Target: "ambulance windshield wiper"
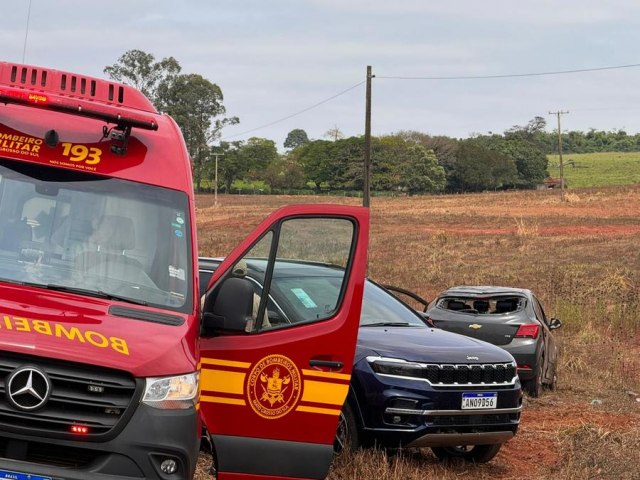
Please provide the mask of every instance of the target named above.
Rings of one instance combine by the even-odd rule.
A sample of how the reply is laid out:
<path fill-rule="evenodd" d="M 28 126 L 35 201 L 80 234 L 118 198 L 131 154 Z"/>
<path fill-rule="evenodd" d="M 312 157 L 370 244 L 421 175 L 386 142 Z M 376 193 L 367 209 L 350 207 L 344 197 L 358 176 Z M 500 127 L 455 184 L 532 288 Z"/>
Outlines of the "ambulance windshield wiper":
<path fill-rule="evenodd" d="M 138 305 L 146 306 L 147 302 L 141 300 L 123 297 L 99 290 L 86 289 L 56 284 L 46 284 L 44 287 L 51 290 L 90 296 L 112 300 L 121 301 Z M 36 286 L 42 287 L 44 285 L 34 284 Z"/>

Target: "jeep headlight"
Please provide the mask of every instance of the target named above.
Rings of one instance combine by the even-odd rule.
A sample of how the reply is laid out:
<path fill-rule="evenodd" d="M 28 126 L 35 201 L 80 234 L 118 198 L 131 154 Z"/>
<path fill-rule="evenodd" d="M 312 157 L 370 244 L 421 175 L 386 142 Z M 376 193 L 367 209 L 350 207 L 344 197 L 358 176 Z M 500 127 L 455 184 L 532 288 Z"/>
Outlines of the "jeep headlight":
<path fill-rule="evenodd" d="M 170 377 L 151 377 L 146 379 L 146 386 L 142 402 L 152 407 L 162 409 L 186 409 L 195 406 L 198 393 L 198 372 Z"/>
<path fill-rule="evenodd" d="M 410 362 L 400 359 L 377 357 L 366 357 L 373 371 L 379 374 L 416 378 L 424 378 L 424 369 L 422 365 L 418 363 Z"/>

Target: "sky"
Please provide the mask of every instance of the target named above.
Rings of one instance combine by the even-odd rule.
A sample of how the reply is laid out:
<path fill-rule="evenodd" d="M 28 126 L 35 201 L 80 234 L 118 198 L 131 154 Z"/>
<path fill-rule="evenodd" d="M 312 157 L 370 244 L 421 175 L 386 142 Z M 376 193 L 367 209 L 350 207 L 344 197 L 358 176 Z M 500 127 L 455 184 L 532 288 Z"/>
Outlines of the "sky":
<path fill-rule="evenodd" d="M 366 66 L 372 65 L 372 134 L 381 135 L 407 130 L 460 138 L 491 132 L 500 133 L 515 125 L 523 125 L 536 116 L 547 118 L 548 130 L 556 129 L 556 119 L 549 111 L 570 111 L 562 117 L 562 130 L 624 130 L 631 134 L 640 132 L 640 66 L 571 74 L 484 79 L 442 80 L 399 79 L 389 77 L 462 77 L 536 73 L 640 64 L 640 2 L 633 0 L 526 0 L 446 0 L 112 0 L 105 2 L 70 0 L 32 0 L 29 18 L 29 0 L 0 0 L 0 61 L 25 63 L 101 77 L 105 66 L 113 64 L 127 50 L 140 49 L 160 59 L 173 55 L 186 73 L 198 73 L 222 88 L 227 116 L 238 116 L 240 124 L 224 128 L 222 140 L 245 140 L 253 136 L 274 140 L 281 151 L 288 132 L 299 127 L 312 139 L 324 138 L 327 131 L 336 127 L 346 136 L 364 135 Z"/>

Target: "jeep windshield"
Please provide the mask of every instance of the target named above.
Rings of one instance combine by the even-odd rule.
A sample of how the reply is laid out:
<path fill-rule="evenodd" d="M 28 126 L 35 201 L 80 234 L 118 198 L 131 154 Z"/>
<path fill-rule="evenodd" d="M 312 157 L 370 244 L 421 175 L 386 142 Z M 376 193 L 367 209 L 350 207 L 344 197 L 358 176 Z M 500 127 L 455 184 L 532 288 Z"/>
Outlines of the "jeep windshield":
<path fill-rule="evenodd" d="M 155 306 L 178 311 L 188 311 L 192 296 L 191 273 L 191 245 L 187 196 L 183 193 L 155 186 L 21 162 L 0 159 L 0 281 L 10 282 Z"/>
<path fill-rule="evenodd" d="M 282 261 L 277 263 L 274 270 L 272 294 L 277 305 L 288 312 L 283 312 L 283 316 L 303 319 L 308 322 L 323 317 L 334 310 L 336 302 L 339 297 L 344 274 L 344 270 L 338 267 L 319 264 L 308 264 Z M 370 281 L 366 280 L 361 313 L 360 326 L 365 327 L 422 327 L 426 326 L 416 313 L 388 292 Z M 250 270 L 256 281 L 261 284 L 263 278 L 256 272 L 263 271 L 261 260 L 250 260 Z"/>

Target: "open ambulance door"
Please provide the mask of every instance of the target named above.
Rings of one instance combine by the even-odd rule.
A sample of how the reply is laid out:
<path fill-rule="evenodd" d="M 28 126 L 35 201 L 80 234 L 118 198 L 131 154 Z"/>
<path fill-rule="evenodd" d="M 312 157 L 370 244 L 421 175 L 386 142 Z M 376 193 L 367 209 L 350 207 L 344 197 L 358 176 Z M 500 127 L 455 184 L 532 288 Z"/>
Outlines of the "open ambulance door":
<path fill-rule="evenodd" d="M 203 305 L 201 351 L 200 410 L 215 447 L 215 460 L 219 479 L 294 478 L 320 479 L 326 477 L 333 452 L 333 444 L 340 412 L 348 392 L 360 316 L 367 257 L 369 213 L 365 208 L 331 205 L 296 205 L 282 208 L 269 217 L 221 263 L 211 278 Z M 311 278 L 315 266 L 330 274 Z M 300 285 L 299 278 L 306 275 L 305 286 Z"/>

